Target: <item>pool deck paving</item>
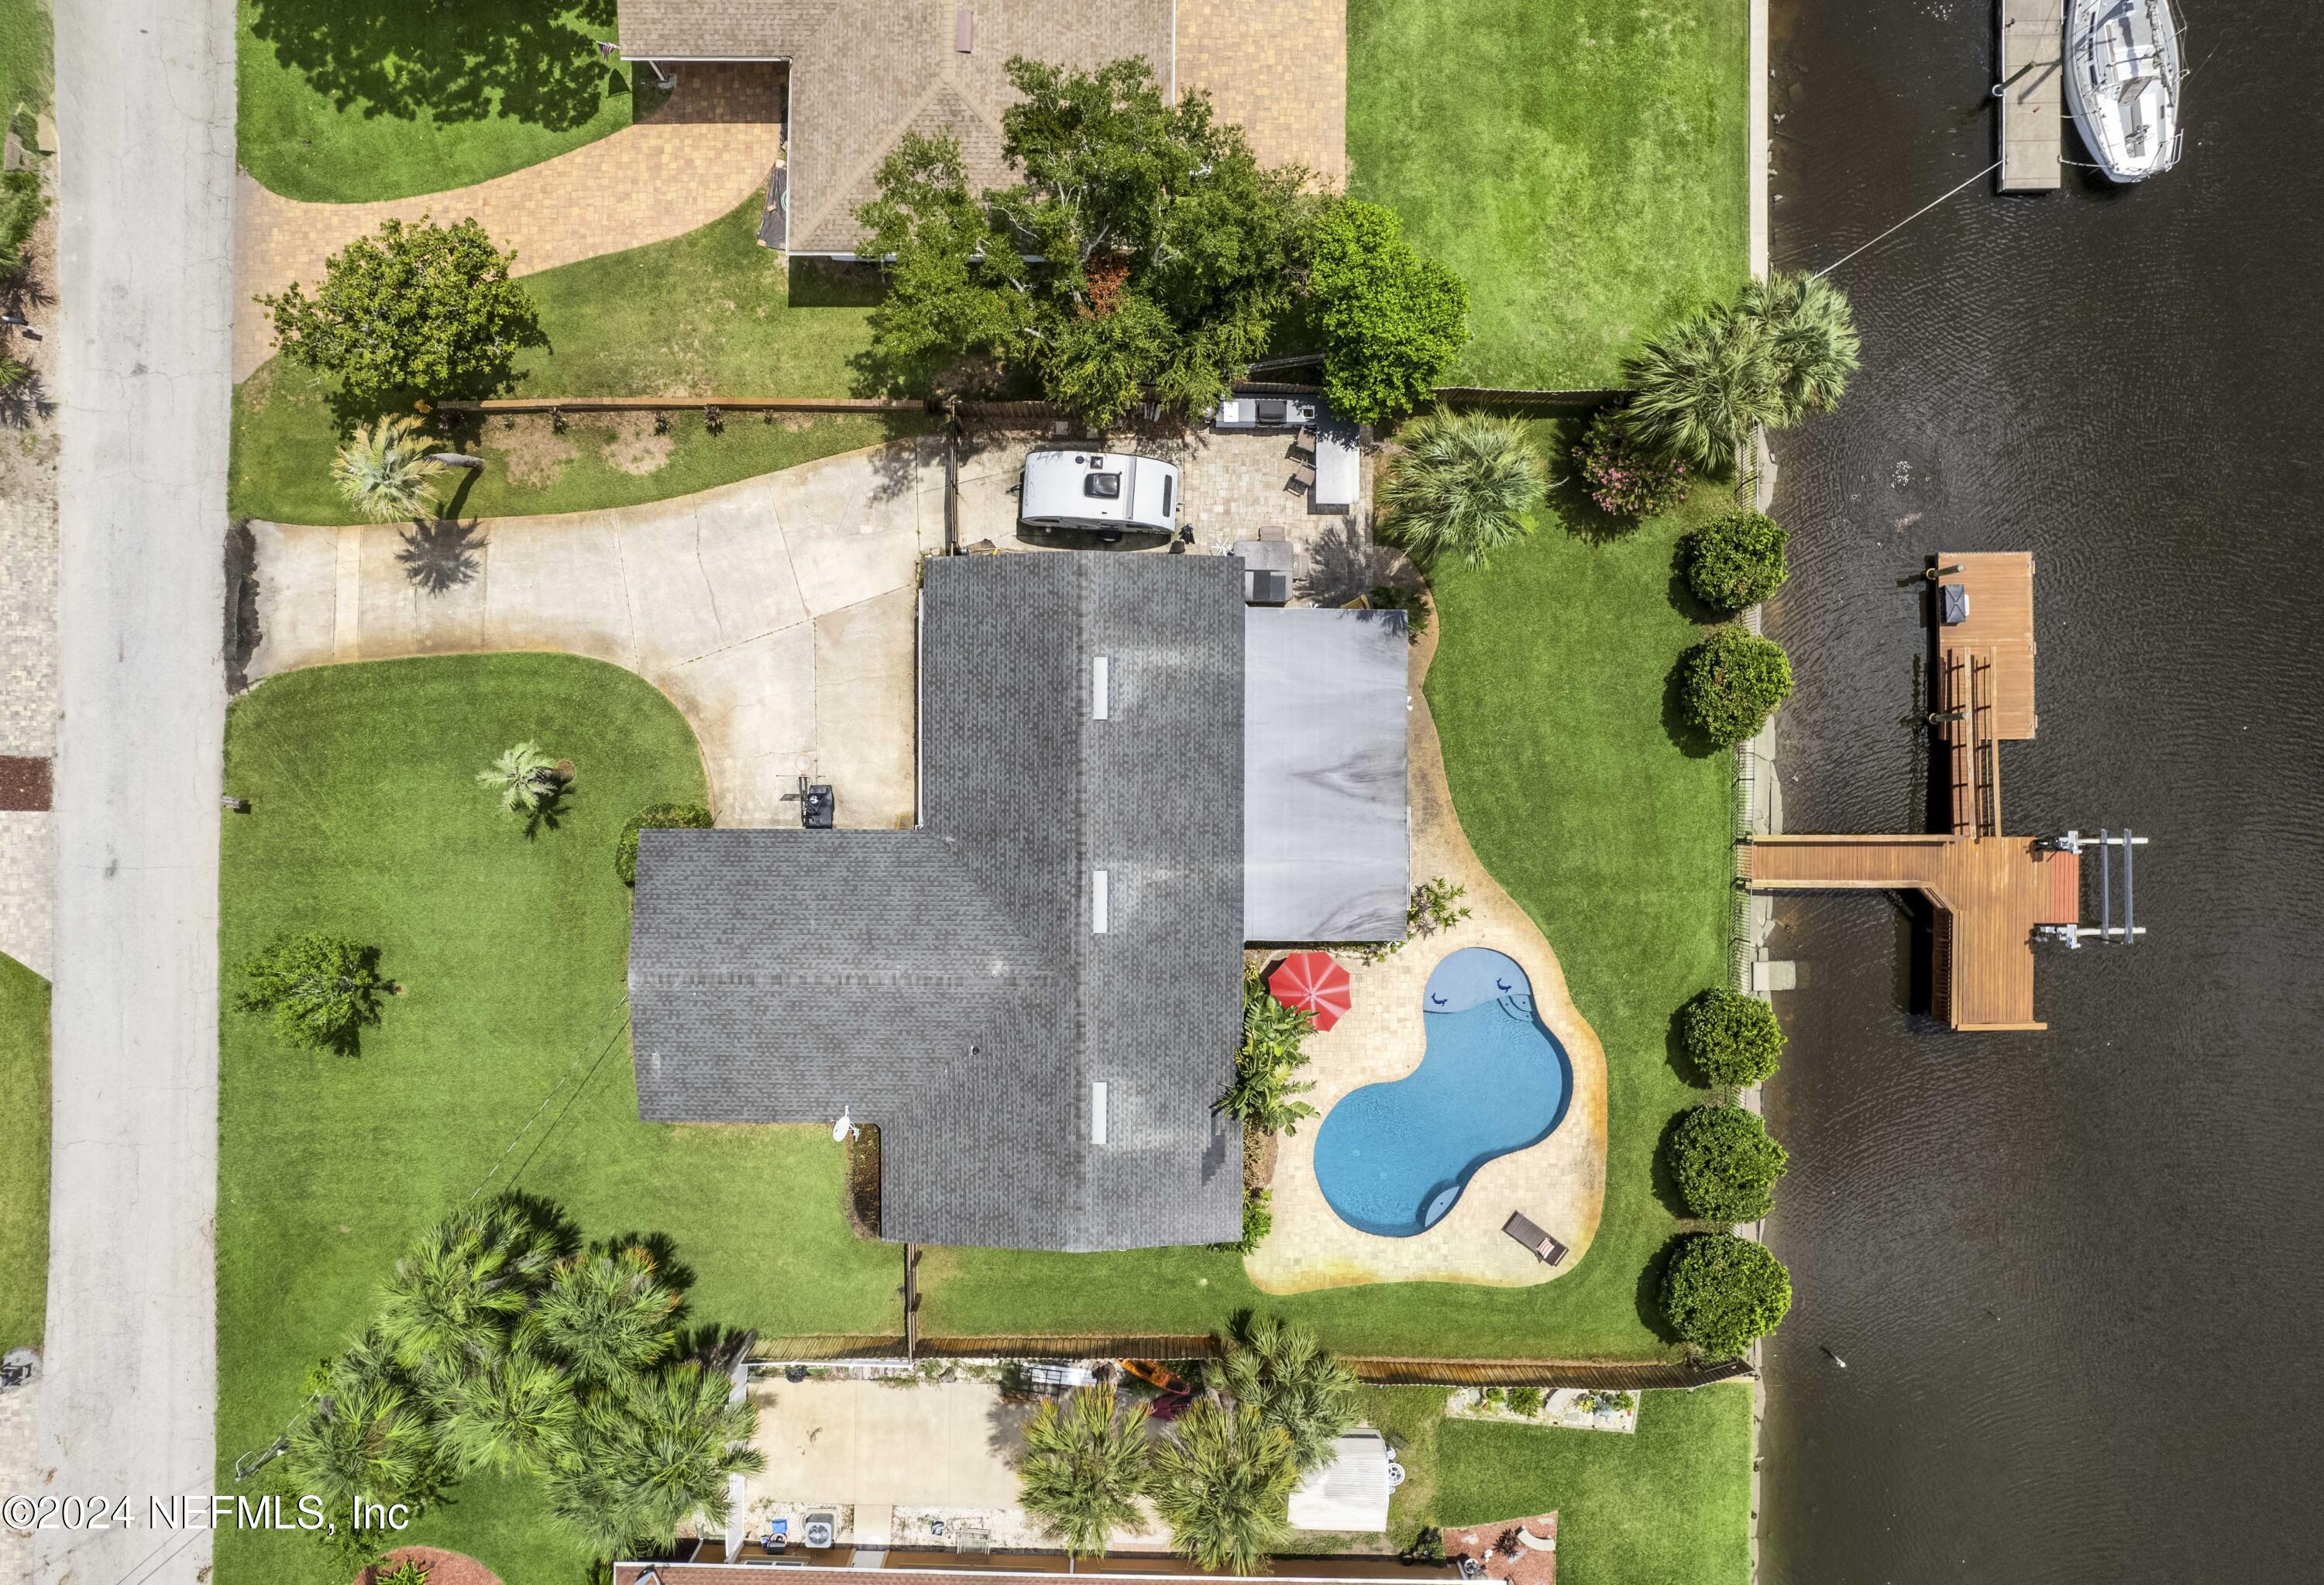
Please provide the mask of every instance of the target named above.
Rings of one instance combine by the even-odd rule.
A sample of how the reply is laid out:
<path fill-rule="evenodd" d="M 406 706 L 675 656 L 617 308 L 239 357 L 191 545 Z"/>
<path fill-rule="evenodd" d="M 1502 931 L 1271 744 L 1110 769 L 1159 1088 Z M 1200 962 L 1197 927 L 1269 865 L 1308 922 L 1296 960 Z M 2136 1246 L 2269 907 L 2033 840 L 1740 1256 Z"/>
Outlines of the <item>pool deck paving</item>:
<path fill-rule="evenodd" d="M 1272 1188 L 1273 1232 L 1244 1262 L 1250 1280 L 1263 1292 L 1282 1295 L 1373 1282 L 1442 1281 L 1499 1286 L 1530 1286 L 1573 1271 L 1586 1257 L 1603 1212 L 1608 1118 L 1607 1065 L 1598 1037 L 1571 1000 L 1557 955 L 1533 921 L 1478 862 L 1453 810 L 1439 739 L 1421 686 L 1437 640 L 1434 624 L 1412 650 L 1408 794 L 1414 881 L 1441 876 L 1467 889 L 1461 901 L 1472 915 L 1441 935 L 1416 939 L 1378 964 L 1364 965 L 1351 952 L 1338 954 L 1351 974 L 1353 1007 L 1332 1030 L 1309 1037 L 1302 1078 L 1315 1083 L 1305 1098 L 1320 1113 L 1280 1141 Z M 1418 1065 L 1425 1052 L 1424 990 L 1430 973 L 1449 952 L 1472 947 L 1498 949 L 1522 965 L 1532 983 L 1537 1014 L 1566 1050 L 1573 1083 L 1566 1115 L 1545 1140 L 1480 1166 L 1455 1206 L 1425 1233 L 1406 1239 L 1364 1233 L 1342 1221 L 1326 1202 L 1314 1174 L 1314 1146 L 1323 1113 L 1357 1087 L 1403 1078 Z M 1508 1214 L 1518 1210 L 1565 1244 L 1570 1251 L 1557 1267 L 1547 1267 L 1501 1230 Z"/>

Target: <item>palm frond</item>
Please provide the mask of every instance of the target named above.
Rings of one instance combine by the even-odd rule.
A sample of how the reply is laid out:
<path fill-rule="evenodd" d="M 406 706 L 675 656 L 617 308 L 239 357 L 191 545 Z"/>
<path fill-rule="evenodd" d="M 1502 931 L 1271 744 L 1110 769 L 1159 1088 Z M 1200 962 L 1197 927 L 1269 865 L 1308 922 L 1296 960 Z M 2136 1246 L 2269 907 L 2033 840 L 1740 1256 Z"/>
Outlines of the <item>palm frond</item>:
<path fill-rule="evenodd" d="M 1400 451 L 1378 493 L 1384 527 L 1424 564 L 1456 558 L 1472 567 L 1484 566 L 1491 553 L 1526 536 L 1545 497 L 1546 475 L 1542 458 L 1517 423 L 1481 413 L 1455 413 L 1441 409 L 1416 419 L 1398 434 Z"/>
<path fill-rule="evenodd" d="M 445 465 L 432 459 L 417 418 L 395 415 L 357 427 L 335 455 L 331 471 L 343 497 L 360 513 L 374 521 L 434 516 L 435 507 L 427 487 L 445 471 Z"/>

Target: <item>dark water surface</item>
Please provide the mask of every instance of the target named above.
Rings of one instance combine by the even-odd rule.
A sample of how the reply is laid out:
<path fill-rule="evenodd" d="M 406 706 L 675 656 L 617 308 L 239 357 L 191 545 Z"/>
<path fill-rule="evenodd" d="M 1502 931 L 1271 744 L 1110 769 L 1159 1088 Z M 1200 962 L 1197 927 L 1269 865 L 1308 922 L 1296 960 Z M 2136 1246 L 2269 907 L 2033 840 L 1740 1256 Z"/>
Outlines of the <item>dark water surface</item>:
<path fill-rule="evenodd" d="M 1802 989 L 1777 1000 L 1792 1040 L 1768 1111 L 1794 1156 L 1770 1236 L 1794 1273 L 1798 1301 L 1770 1350 L 1761 1527 L 1764 1578 L 1775 1582 L 2324 1579 L 2324 1395 L 2316 1383 L 2324 1234 L 2324 169 L 2309 144 L 2324 124 L 2324 16 L 2310 4 L 2189 0 L 2188 152 L 2178 170 L 2130 190 L 2073 171 L 2060 193 L 2002 199 L 1984 181 L 1837 273 L 1856 301 L 1868 361 L 1842 413 L 1782 438 L 1778 512 L 1794 530 L 1794 577 L 1769 615 L 1801 677 L 1778 729 L 1790 830 L 1926 829 L 1919 596 L 1895 585 L 1938 549 L 2034 551 L 2040 737 L 2002 750 L 2005 828 L 2025 834 L 2127 824 L 2154 838 L 2139 865 L 2144 946 L 2043 954 L 2036 1003 L 2047 1034 L 1954 1036 L 1912 1011 L 1910 922 L 1881 897 L 1801 898 L 1779 908 L 1775 955 L 1801 962 Z M 1775 263 L 1820 268 L 1993 160 L 1994 14 L 1989 4 L 1775 0 Z"/>

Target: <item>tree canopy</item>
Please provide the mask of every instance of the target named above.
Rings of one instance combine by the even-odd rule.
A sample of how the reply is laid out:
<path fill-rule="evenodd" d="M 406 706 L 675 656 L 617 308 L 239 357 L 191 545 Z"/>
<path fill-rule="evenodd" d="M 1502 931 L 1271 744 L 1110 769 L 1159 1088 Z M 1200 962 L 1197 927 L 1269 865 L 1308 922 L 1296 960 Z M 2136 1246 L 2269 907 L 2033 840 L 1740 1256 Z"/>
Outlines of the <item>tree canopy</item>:
<path fill-rule="evenodd" d="M 1698 600 L 1717 610 L 1739 612 L 1773 595 L 1788 578 L 1785 551 L 1789 534 L 1773 520 L 1756 511 L 1738 510 L 1728 513 L 1685 536 L 1680 544 L 1688 585 Z"/>
<path fill-rule="evenodd" d="M 1546 471 L 1543 459 L 1516 421 L 1480 412 L 1456 412 L 1438 408 L 1399 430 L 1397 453 L 1377 493 L 1384 530 L 1425 567 L 1456 559 L 1473 568 L 1484 567 L 1493 553 L 1530 534 L 1546 497 Z"/>
<path fill-rule="evenodd" d="M 1245 365 L 1261 354 L 1290 299 L 1290 269 L 1304 171 L 1260 169 L 1239 127 L 1216 122 L 1204 95 L 1167 102 L 1143 58 L 1126 58 L 1087 73 L 1016 58 L 1007 69 L 1021 98 L 1003 114 L 1003 152 L 1019 177 L 1015 185 L 973 195 L 957 141 L 948 136 L 907 135 L 879 168 L 878 195 L 858 210 L 867 252 L 887 259 L 888 295 L 872 315 L 873 368 L 891 385 L 957 382 L 965 359 L 1034 373 L 1049 397 L 1095 425 L 1114 421 L 1148 396 L 1186 412 L 1217 401 Z"/>
<path fill-rule="evenodd" d="M 509 277 L 512 254 L 500 251 L 473 217 L 448 226 L 390 217 L 373 236 L 358 238 L 327 261 L 324 280 L 310 298 L 298 282 L 257 300 L 271 311 L 282 355 L 339 380 L 341 399 L 348 407 L 373 412 L 418 398 L 487 398 L 513 384 L 518 354 L 547 344 L 528 292 Z"/>
<path fill-rule="evenodd" d="M 1702 1221 L 1729 1225 L 1757 1221 L 1771 1210 L 1774 1184 L 1787 1169 L 1788 1156 L 1757 1114 L 1738 1106 L 1716 1105 L 1699 1108 L 1687 1114 L 1672 1138 L 1669 1156 L 1673 1175 L 1691 1212 Z"/>
<path fill-rule="evenodd" d="M 1738 1358 L 1754 1340 L 1775 1329 L 1789 1309 L 1792 1295 L 1789 1275 L 1779 1260 L 1762 1245 L 1728 1232 L 1693 1233 L 1682 1239 L 1666 1270 L 1661 1295 L 1666 1319 L 1682 1340 L 1706 1358 Z"/>
<path fill-rule="evenodd" d="M 1683 716 L 1717 748 L 1729 748 L 1754 736 L 1793 691 L 1793 677 L 1785 651 L 1775 642 L 1732 624 L 1720 627 L 1684 653 L 1680 661 L 1680 701 Z"/>
<path fill-rule="evenodd" d="M 1149 1405 L 1138 1398 L 1120 1403 L 1111 1387 L 1084 1387 L 1064 1400 L 1046 1399 L 1026 1427 L 1020 1503 L 1027 1512 L 1072 1555 L 1103 1554 L 1112 1529 L 1139 1526 L 1144 1516 L 1137 1500 L 1148 1478 Z"/>
<path fill-rule="evenodd" d="M 1704 990 L 1688 1002 L 1679 1014 L 1681 1039 L 1704 1083 L 1714 1087 L 1742 1088 L 1763 1082 L 1775 1072 L 1784 1038 L 1771 1005 L 1763 1000 L 1721 986 Z"/>
<path fill-rule="evenodd" d="M 1384 206 L 1342 198 L 1323 202 L 1302 235 L 1300 252 L 1307 271 L 1307 308 L 1326 355 L 1323 382 L 1323 396 L 1338 416 L 1358 422 L 1379 422 L 1423 408 L 1469 339 L 1467 287 L 1450 268 L 1417 253 L 1404 237 L 1401 217 Z"/>
<path fill-rule="evenodd" d="M 392 987 L 378 967 L 378 951 L 321 931 L 306 931 L 280 938 L 240 966 L 236 1004 L 245 1011 L 270 1013 L 276 1036 L 290 1046 L 303 1049 L 355 1055 L 362 1028 L 380 1022 L 379 996 Z"/>

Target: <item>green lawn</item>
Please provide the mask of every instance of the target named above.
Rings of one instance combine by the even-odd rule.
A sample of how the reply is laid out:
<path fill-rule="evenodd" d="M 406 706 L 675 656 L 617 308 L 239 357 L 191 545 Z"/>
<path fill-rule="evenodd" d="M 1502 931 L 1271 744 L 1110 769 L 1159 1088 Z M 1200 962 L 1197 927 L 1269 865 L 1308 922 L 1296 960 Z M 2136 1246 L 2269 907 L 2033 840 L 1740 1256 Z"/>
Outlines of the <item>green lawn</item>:
<path fill-rule="evenodd" d="M 1672 1118 L 1701 1099 L 1670 1063 L 1669 1020 L 1686 996 L 1724 980 L 1731 822 L 1728 757 L 1693 757 L 1674 743 L 1663 718 L 1667 677 L 1699 628 L 1671 602 L 1676 537 L 1724 502 L 1724 491 L 1707 487 L 1680 512 L 1615 537 L 1580 535 L 1552 521 L 1481 574 L 1450 568 L 1436 581 L 1443 638 L 1427 683 L 1458 813 L 1483 863 L 1538 922 L 1562 961 L 1575 1002 L 1605 1045 L 1609 1081 L 1608 1193 L 1598 1239 L 1573 1272 L 1523 1290 L 1440 1285 L 1368 1285 L 1279 1299 L 1259 1294 L 1244 1280 L 1240 1257 L 1187 1249 L 1079 1257 L 991 1250 L 931 1250 L 922 1267 L 922 1329 L 929 1333 L 1210 1332 L 1244 1304 L 1308 1320 L 1341 1351 L 1462 1357 L 1664 1358 L 1673 1351 L 1655 1323 L 1659 1255 L 1681 1224 L 1655 1189 L 1656 1149 Z M 1554 459 L 1571 440 L 1559 426 L 1537 427 Z M 1584 502 L 1561 502 L 1576 521 L 1600 528 Z"/>
<path fill-rule="evenodd" d="M 240 1452 L 266 1444 L 299 1403 L 301 1372 L 359 1327 L 394 1256 L 415 1233 L 475 1189 L 546 1098 L 555 1097 L 498 1176 L 559 1202 L 590 1233 L 665 1232 L 695 1274 L 695 1317 L 779 1332 L 899 1329 L 897 1251 L 853 1239 L 842 1212 L 841 1154 L 814 1129 L 652 1126 L 639 1122 L 622 1017 L 629 900 L 611 865 L 618 825 L 641 805 L 706 796 L 698 753 L 686 723 L 659 693 L 622 669 L 576 658 L 531 654 L 434 659 L 318 668 L 271 678 L 231 708 L 226 751 L 226 786 L 254 806 L 223 825 L 221 957 L 231 992 L 233 968 L 281 931 L 323 927 L 381 947 L 384 972 L 404 987 L 352 1059 L 282 1049 L 260 1018 L 227 1008 L 222 1016 L 218 1281 L 220 1479 Z M 471 1481 L 412 1535 L 479 1556 L 511 1585 L 567 1585 L 584 1560 L 536 1516 L 534 1495 Z M 473 779 L 503 748 L 530 737 L 576 762 L 577 786 L 562 825 L 530 840 Z M 219 1536 L 222 1579 L 342 1585 L 303 1539 L 235 1530 Z"/>
<path fill-rule="evenodd" d="M 754 198 L 719 222 L 676 239 L 527 276 L 550 347 L 527 355 L 521 392 L 550 395 L 845 395 L 852 390 L 852 359 L 870 341 L 862 306 L 794 306 L 781 257 L 755 243 L 760 203 Z M 722 433 L 708 433 L 699 412 L 677 415 L 667 436 L 653 436 L 646 415 L 576 421 L 560 436 L 544 417 L 488 422 L 475 447 L 488 464 L 455 508 L 463 516 L 521 515 L 593 510 L 671 498 L 924 429 L 920 418 L 730 416 Z M 236 514 L 281 522 L 334 523 L 357 521 L 332 486 L 328 470 L 339 431 L 323 382 L 278 356 L 235 390 L 229 508 Z"/>
<path fill-rule="evenodd" d="M 346 202 L 395 198 L 462 187 L 545 161 L 630 124 L 633 113 L 629 69 L 600 60 L 594 43 L 613 36 L 613 0 L 461 0 L 456 5 L 420 5 L 409 0 L 240 0 L 238 57 L 238 162 L 269 189 L 302 201 Z"/>
<path fill-rule="evenodd" d="M 1549 388 L 1616 383 L 1620 358 L 1640 336 L 1736 285 L 1748 269 L 1747 0 L 1350 0 L 1348 139 L 1351 192 L 1398 209 L 1415 242 L 1445 261 L 1470 283 L 1474 341 L 1455 375 L 1471 382 Z"/>
<path fill-rule="evenodd" d="M 0 1129 L 0 1351 L 42 1343 L 45 1312 L 50 1147 L 50 987 L 44 979 L 12 958 L 0 954 L 0 1093 L 10 1097 Z"/>
<path fill-rule="evenodd" d="M 51 13 L 43 0 L 0 0 L 0 121 L 5 121 L 21 105 L 37 115 L 49 109 L 53 70 Z"/>

